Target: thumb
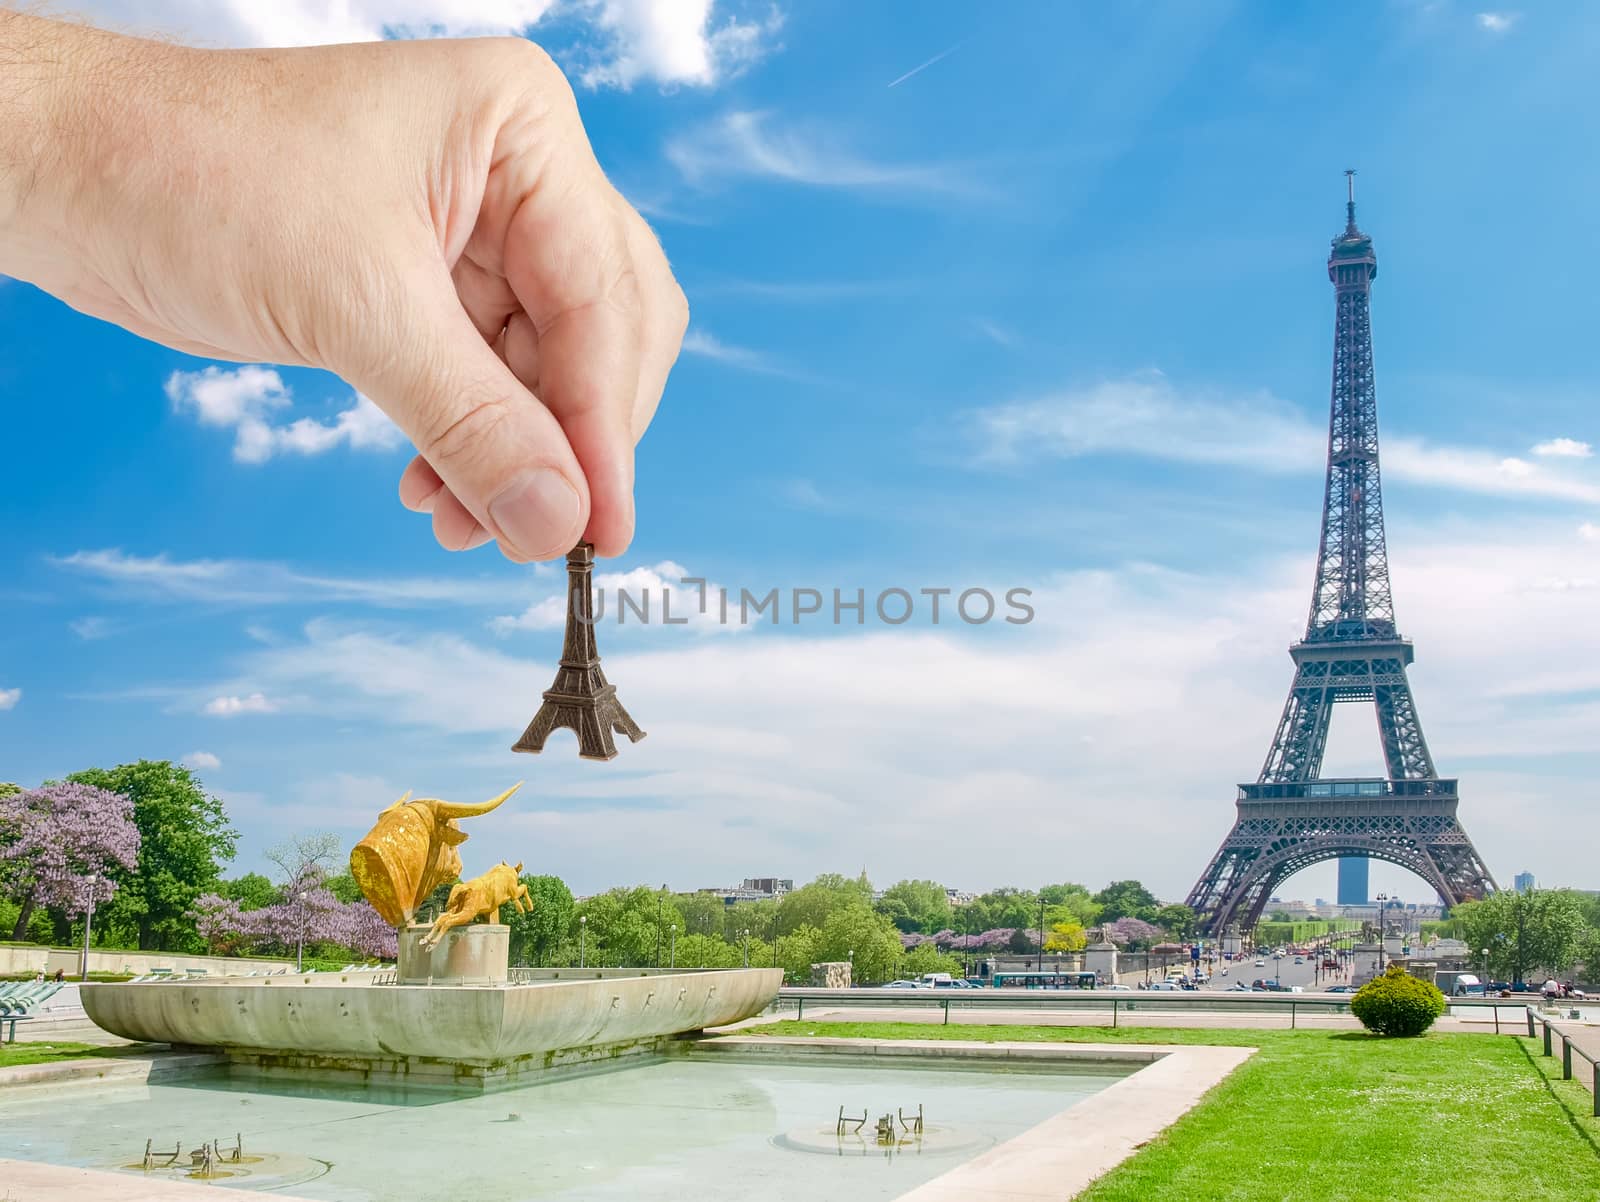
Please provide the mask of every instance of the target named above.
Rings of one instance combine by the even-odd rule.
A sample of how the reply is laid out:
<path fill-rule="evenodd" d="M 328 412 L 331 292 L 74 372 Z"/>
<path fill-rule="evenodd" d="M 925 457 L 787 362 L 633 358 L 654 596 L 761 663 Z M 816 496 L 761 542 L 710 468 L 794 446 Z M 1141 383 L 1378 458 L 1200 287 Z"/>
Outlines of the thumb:
<path fill-rule="evenodd" d="M 392 340 L 367 357 L 373 366 L 348 380 L 377 404 L 410 438 L 447 488 L 434 512 L 435 537 L 450 550 L 469 547 L 480 525 L 513 561 L 547 560 L 566 553 L 581 540 L 589 516 L 589 493 L 582 469 L 558 420 L 521 383 L 486 342 L 463 309 L 448 276 L 441 268 L 437 279 L 400 297 L 398 318 L 388 327 Z"/>

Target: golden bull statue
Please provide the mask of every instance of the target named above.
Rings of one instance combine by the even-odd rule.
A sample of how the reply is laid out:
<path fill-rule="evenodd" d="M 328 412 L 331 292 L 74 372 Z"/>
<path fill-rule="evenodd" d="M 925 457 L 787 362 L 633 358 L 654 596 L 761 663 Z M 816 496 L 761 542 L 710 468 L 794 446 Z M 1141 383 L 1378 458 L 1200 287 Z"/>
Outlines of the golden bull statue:
<path fill-rule="evenodd" d="M 451 890 L 446 907 L 419 942 L 424 951 L 433 949 L 450 929 L 468 924 L 480 916 L 487 916 L 489 923 L 499 923 L 499 906 L 510 904 L 520 912 L 530 912 L 533 908 L 526 885 L 520 880 L 521 862 L 514 866 L 502 862 L 477 878 L 456 884 Z"/>
<path fill-rule="evenodd" d="M 369 902 L 385 921 L 399 929 L 412 923 L 416 911 L 440 883 L 460 876 L 463 865 L 457 848 L 469 837 L 457 825 L 459 819 L 479 816 L 491 812 L 520 788 L 521 781 L 503 793 L 481 804 L 452 803 L 434 799 L 412 799 L 409 792 L 381 813 L 375 827 L 351 850 L 350 870 Z"/>

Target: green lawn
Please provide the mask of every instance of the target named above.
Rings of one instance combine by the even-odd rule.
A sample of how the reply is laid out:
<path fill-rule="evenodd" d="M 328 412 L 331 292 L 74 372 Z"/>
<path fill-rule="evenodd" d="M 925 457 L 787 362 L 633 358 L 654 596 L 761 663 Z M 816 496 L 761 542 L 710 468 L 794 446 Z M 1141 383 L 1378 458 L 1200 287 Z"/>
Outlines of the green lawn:
<path fill-rule="evenodd" d="M 41 1063 L 48 1063 L 93 1057 L 118 1056 L 150 1050 L 147 1045 L 122 1045 L 111 1047 L 70 1042 L 39 1042 L 8 1043 L 0 1047 L 0 1068 Z"/>
<path fill-rule="evenodd" d="M 1536 1198 L 1562 1202 L 1600 1202 L 1600 1121 L 1590 1117 L 1591 1097 L 1580 1084 L 1560 1081 L 1560 1060 L 1542 1058 L 1540 1041 L 1511 1035 L 1433 1034 L 1415 1040 L 1386 1040 L 1357 1032 L 1147 1028 L 1027 1027 L 783 1021 L 745 1033 L 770 1035 L 1255 1046 L 1261 1050 L 1169 1130 L 1080 1196 L 1080 1202 L 1455 1202 L 1471 1198 Z"/>

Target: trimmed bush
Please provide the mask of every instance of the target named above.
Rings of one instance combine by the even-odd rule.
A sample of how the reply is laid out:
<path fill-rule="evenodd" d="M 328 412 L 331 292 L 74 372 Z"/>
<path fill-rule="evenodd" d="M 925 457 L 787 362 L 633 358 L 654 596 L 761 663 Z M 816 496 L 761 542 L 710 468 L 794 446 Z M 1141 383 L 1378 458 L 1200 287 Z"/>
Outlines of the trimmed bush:
<path fill-rule="evenodd" d="M 1369 1031 L 1386 1036 L 1413 1037 L 1422 1035 L 1446 1009 L 1446 1001 L 1440 990 L 1431 983 L 1413 977 L 1399 967 L 1391 964 L 1385 973 L 1366 984 L 1351 999 L 1351 1011 Z"/>

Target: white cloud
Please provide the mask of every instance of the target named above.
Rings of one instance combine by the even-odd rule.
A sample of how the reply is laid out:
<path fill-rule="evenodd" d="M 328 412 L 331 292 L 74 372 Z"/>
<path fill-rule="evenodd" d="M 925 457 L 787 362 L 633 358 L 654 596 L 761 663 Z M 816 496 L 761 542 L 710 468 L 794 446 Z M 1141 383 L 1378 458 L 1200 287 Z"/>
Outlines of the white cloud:
<path fill-rule="evenodd" d="M 68 622 L 69 629 L 81 639 L 89 642 L 109 637 L 113 632 L 114 626 L 110 619 L 99 616 L 88 616 Z"/>
<path fill-rule="evenodd" d="M 815 131 L 774 130 L 770 112 L 734 111 L 711 123 L 668 141 L 664 153 L 690 184 L 707 185 L 726 178 L 761 177 L 819 187 L 902 195 L 979 196 L 984 190 L 973 173 L 944 165 L 885 164 L 862 158 Z"/>
<path fill-rule="evenodd" d="M 233 458 L 240 463 L 260 464 L 279 454 L 309 456 L 321 454 L 344 443 L 357 450 L 391 450 L 406 444 L 405 435 L 368 399 L 358 394 L 353 405 L 337 414 L 330 425 L 305 417 L 284 425 L 273 425 L 272 414 L 292 406 L 291 394 L 275 369 L 249 365 L 235 369 L 209 366 L 198 372 L 174 372 L 165 383 L 165 392 L 177 412 L 193 411 L 202 425 L 234 429 Z"/>
<path fill-rule="evenodd" d="M 776 364 L 764 352 L 724 343 L 702 328 L 696 327 L 687 332 L 682 343 L 683 352 L 756 373 L 778 375 L 788 374 L 783 368 Z"/>
<path fill-rule="evenodd" d="M 1508 33 L 1520 18 L 1520 14 L 1512 12 L 1481 12 L 1476 15 L 1476 22 L 1481 29 L 1498 36 Z"/>
<path fill-rule="evenodd" d="M 593 43 L 585 47 L 578 78 L 587 85 L 628 87 L 643 79 L 670 85 L 713 85 L 734 75 L 767 53 L 783 20 L 775 6 L 753 21 L 719 15 L 715 0 L 457 0 L 83 0 L 73 9 L 117 28 L 157 32 L 200 44 L 244 47 L 305 45 L 379 40 L 383 38 L 525 34 L 552 18 L 576 17 L 585 21 Z"/>
<path fill-rule="evenodd" d="M 13 709 L 21 701 L 22 693 L 22 688 L 0 688 L 0 711 L 7 711 Z"/>
<path fill-rule="evenodd" d="M 115 547 L 49 557 L 53 565 L 98 579 L 124 593 L 151 600 L 265 604 L 352 603 L 394 608 L 469 605 L 501 605 L 526 598 L 528 590 L 525 577 L 488 578 L 348 578 L 298 570 L 277 562 L 254 560 L 175 560 L 163 553 L 152 556 L 131 555 Z"/>
<path fill-rule="evenodd" d="M 604 572 L 593 575 L 597 624 L 612 630 L 620 624 L 670 628 L 681 625 L 704 630 L 735 631 L 743 628 L 737 625 L 723 625 L 717 619 L 717 583 L 705 583 L 706 611 L 700 611 L 701 587 L 683 582 L 689 574 L 686 568 L 669 560 L 652 565 L 635 567 L 623 572 Z M 563 630 L 566 619 L 567 601 L 565 588 L 536 601 L 518 615 L 496 617 L 489 622 L 489 629 L 502 636 L 521 631 Z M 618 622 L 620 604 L 622 622 Z"/>
<path fill-rule="evenodd" d="M 215 770 L 221 768 L 221 760 L 213 753 L 197 749 L 182 758 L 181 764 L 193 770 Z"/>
<path fill-rule="evenodd" d="M 1096 454 L 1130 454 L 1179 462 L 1227 464 L 1273 473 L 1319 472 L 1325 463 L 1327 428 L 1308 419 L 1300 410 L 1266 393 L 1229 398 L 1210 393 L 1182 394 L 1157 370 L 1032 399 L 993 406 L 970 414 L 968 428 L 981 462 L 1006 462 L 1033 456 L 1072 458 Z M 1537 496 L 1600 504 L 1600 481 L 1568 470 L 1477 449 L 1435 445 L 1411 436 L 1385 436 L 1381 467 L 1386 478 L 1489 494 Z"/>
<path fill-rule="evenodd" d="M 1586 541 L 1600 542 L 1600 525 L 1589 522 L 1582 522 L 1578 528 L 1579 536 Z"/>
<path fill-rule="evenodd" d="M 974 328 L 980 333 L 1002 347 L 1010 348 L 1016 346 L 1021 339 L 1011 330 L 999 324 L 985 318 L 975 318 L 973 322 Z"/>
<path fill-rule="evenodd" d="M 601 774 L 575 760 L 569 736 L 559 735 L 537 765 L 539 789 L 524 791 L 491 838 L 535 840 L 542 858 L 601 884 L 660 879 L 665 864 L 683 886 L 748 874 L 750 862 L 773 861 L 798 876 L 842 865 L 838 829 L 848 829 L 876 879 L 926 875 L 979 885 L 1019 879 L 1142 877 L 1166 897 L 1182 897 L 1232 819 L 1233 784 L 1252 778 L 1271 737 L 1293 669 L 1284 651 L 1302 625 L 1311 573 L 1310 555 L 1189 574 L 1138 565 L 1033 580 L 1039 620 L 1022 628 L 799 632 L 761 630 L 739 640 L 689 639 L 629 652 L 602 645 L 607 676 L 649 736 Z M 1498 875 L 1537 862 L 1554 877 L 1580 874 L 1581 850 L 1554 847 L 1538 833 L 1563 814 L 1594 769 L 1592 732 L 1600 714 L 1600 629 L 1592 622 L 1593 594 L 1530 585 L 1566 574 L 1600 578 L 1600 550 L 1576 539 L 1570 524 L 1418 528 L 1398 523 L 1389 539 L 1401 627 L 1419 649 L 1412 684 L 1440 771 L 1462 777 L 1462 819 Z M 469 769 L 434 770 L 451 795 L 488 796 L 524 772 L 503 750 L 529 720 L 554 669 L 548 645 L 532 656 L 511 655 L 454 635 L 401 633 L 314 622 L 297 638 L 249 652 L 241 679 L 346 724 L 398 741 L 425 764 L 431 736 L 443 747 L 481 736 L 485 750 Z M 1328 774 L 1379 771 L 1370 710 L 1345 706 L 1329 746 Z"/>
<path fill-rule="evenodd" d="M 603 41 L 598 62 L 581 72 L 580 80 L 590 87 L 613 86 L 627 89 L 643 78 L 669 84 L 712 85 L 739 74 L 766 54 L 784 21 L 775 4 L 759 20 L 741 21 L 731 16 L 719 23 L 714 16 L 714 0 L 588 0 L 584 5 Z"/>
<path fill-rule="evenodd" d="M 1589 443 L 1565 437 L 1559 437 L 1536 444 L 1532 449 L 1533 454 L 1546 457 L 1579 458 L 1591 458 L 1593 451 Z"/>
<path fill-rule="evenodd" d="M 217 696 L 205 704 L 204 711 L 208 716 L 229 717 L 247 713 L 269 713 L 276 712 L 278 706 L 261 693 L 257 692 L 243 697 L 233 695 Z"/>

